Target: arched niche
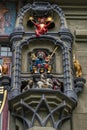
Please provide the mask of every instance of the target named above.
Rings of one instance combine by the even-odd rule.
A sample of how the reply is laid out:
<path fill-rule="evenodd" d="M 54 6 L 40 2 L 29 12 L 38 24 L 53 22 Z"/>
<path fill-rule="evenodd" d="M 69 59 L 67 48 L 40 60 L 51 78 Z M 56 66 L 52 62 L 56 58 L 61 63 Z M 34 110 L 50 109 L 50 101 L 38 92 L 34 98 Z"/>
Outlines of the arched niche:
<path fill-rule="evenodd" d="M 20 9 L 19 13 L 18 14 L 16 27 L 20 28 L 19 27 L 23 29 L 27 32 L 28 30 L 28 32 L 30 31 L 34 31 L 34 27 L 33 29 L 28 28 L 27 25 L 27 21 L 29 20 L 29 16 L 38 17 L 36 18 L 43 17 L 47 17 L 51 16 L 53 18 L 55 25 L 56 26 L 52 29 L 49 30 L 51 31 L 58 32 L 59 30 L 59 28 L 67 28 L 66 19 L 65 21 L 65 16 L 62 10 L 59 6 L 55 4 L 51 5 L 50 3 L 46 2 L 34 2 L 33 4 L 29 4 L 29 3 Z M 37 16 L 33 15 L 36 13 Z"/>
<path fill-rule="evenodd" d="M 27 24 L 29 20 L 29 18 L 31 15 L 31 10 L 30 10 L 26 12 L 23 18 L 23 23 L 24 31 L 27 32 L 34 32 L 35 28 L 34 30 L 34 26 L 32 27 L 28 26 Z"/>
<path fill-rule="evenodd" d="M 22 73 L 30 73 L 29 68 L 29 57 L 30 53 L 34 52 L 37 53 L 37 51 L 42 51 L 46 53 L 47 54 L 49 53 L 51 55 L 56 47 L 53 43 L 52 41 L 47 40 L 43 39 L 45 40 L 34 40 L 29 42 L 29 44 L 23 46 L 21 52 L 21 69 Z M 55 51 L 52 57 L 52 73 L 56 73 L 61 74 L 63 73 L 63 69 L 62 56 L 62 50 L 59 45 L 56 51 Z"/>
<path fill-rule="evenodd" d="M 33 32 L 31 33 L 35 32 L 35 27 L 30 25 L 28 25 L 29 19 L 29 17 L 33 16 L 32 17 L 37 21 L 35 22 L 39 22 L 36 20 L 38 19 L 34 17 L 33 14 L 34 13 L 31 9 L 25 13 L 23 19 L 23 23 L 24 31 L 27 32 L 31 32 L 29 33 Z M 51 15 L 49 13 L 48 17 L 52 16 L 50 17 L 52 17 L 53 21 L 54 27 L 50 28 L 48 28 L 48 32 L 58 32 L 59 28 L 60 30 L 61 24 L 60 18 L 58 14 L 58 13 L 52 10 L 51 13 L 52 11 Z M 44 13 L 43 16 L 44 18 Z M 39 18 L 39 17 L 38 16 L 38 18 Z"/>

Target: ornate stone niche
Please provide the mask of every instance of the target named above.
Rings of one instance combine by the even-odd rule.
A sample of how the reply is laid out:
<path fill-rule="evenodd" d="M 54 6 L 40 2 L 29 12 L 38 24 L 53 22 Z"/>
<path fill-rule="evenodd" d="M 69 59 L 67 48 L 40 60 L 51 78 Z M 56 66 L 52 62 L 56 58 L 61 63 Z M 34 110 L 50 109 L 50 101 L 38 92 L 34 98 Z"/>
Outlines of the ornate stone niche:
<path fill-rule="evenodd" d="M 35 15 L 36 11 L 34 10 L 30 10 L 26 12 L 23 19 L 23 26 L 25 31 L 28 32 L 34 33 L 35 32 L 35 28 L 32 22 L 30 22 L 29 18 L 32 17 L 37 24 L 38 22 L 38 17 L 44 17 L 43 15 L 42 13 L 41 16 L 36 17 L 36 13 Z M 46 16 L 44 16 L 47 18 L 51 17 L 49 18 L 52 18 L 52 23 L 50 27 L 48 27 L 48 32 L 58 32 L 58 31 L 60 27 L 60 18 L 56 12 L 51 10 L 51 12 L 50 10 Z M 42 12 L 39 11 L 38 13 L 40 14 Z"/>
<path fill-rule="evenodd" d="M 22 51 L 22 56 L 21 60 L 22 58 L 21 64 L 22 66 L 21 67 L 22 73 L 30 73 L 29 69 L 29 65 L 32 63 L 30 63 L 31 59 L 30 60 L 31 56 L 31 53 L 35 53 L 37 55 L 36 53 L 40 51 L 42 51 L 46 53 L 46 56 L 48 56 L 48 54 L 51 55 L 53 53 L 51 61 L 52 63 L 52 67 L 53 65 L 52 69 L 52 73 L 64 74 L 63 73 L 63 66 L 61 66 L 62 64 L 62 51 L 60 47 L 61 46 L 58 46 L 54 54 L 53 51 L 54 51 L 56 47 L 51 41 L 45 40 L 39 40 L 41 41 L 37 40 L 35 40 L 31 42 L 27 45 L 23 46 Z M 43 44 L 43 48 L 42 46 Z"/>
<path fill-rule="evenodd" d="M 30 4 L 25 5 L 22 9 L 20 9 L 17 19 L 18 20 L 17 25 L 10 39 L 13 52 L 14 59 L 12 71 L 12 85 L 13 85 L 10 93 L 11 97 L 9 103 L 9 109 L 11 108 L 12 117 L 16 120 L 20 120 L 23 125 L 23 129 L 32 129 L 36 126 L 41 127 L 52 127 L 57 130 L 61 128 L 63 123 L 67 120 L 71 121 L 70 122 L 70 129 L 68 130 L 72 130 L 72 113 L 77 104 L 77 93 L 81 91 L 83 87 L 85 82 L 86 81 L 79 77 L 76 78 L 76 74 L 75 76 L 74 73 L 72 55 L 72 51 L 73 37 L 67 26 L 64 14 L 62 10 L 57 6 L 59 5 L 52 5 L 47 2 L 34 2 L 32 5 Z M 41 71 L 35 72 L 37 71 L 32 71 L 28 70 L 31 66 L 33 67 L 37 65 L 33 60 L 31 57 L 31 53 L 34 53 L 36 58 L 37 58 L 40 51 L 42 51 L 47 57 L 49 53 L 50 55 L 54 52 L 55 52 L 52 58 L 53 63 L 52 66 L 52 70 L 49 74 L 46 70 L 45 74 Z M 36 22 L 39 17 L 46 17 L 50 16 L 53 18 L 55 25 L 56 26 L 52 29 L 46 28 L 49 30 L 43 34 L 37 36 L 34 31 L 34 27 L 33 26 L 31 30 L 27 25 L 28 25 L 30 21 L 28 21 L 30 16 L 32 16 Z M 53 80 L 57 79 L 63 85 L 63 89 L 62 90 L 58 89 L 53 89 Z M 45 84 L 48 82 L 46 82 L 50 77 L 50 84 Z M 39 81 L 44 81 L 44 85 L 43 83 L 41 87 Z M 23 89 L 26 88 L 26 85 L 28 89 Z M 56 52 L 54 50 L 57 48 Z M 49 87 L 45 86 L 48 85 Z M 32 63 L 34 62 L 35 64 Z"/>

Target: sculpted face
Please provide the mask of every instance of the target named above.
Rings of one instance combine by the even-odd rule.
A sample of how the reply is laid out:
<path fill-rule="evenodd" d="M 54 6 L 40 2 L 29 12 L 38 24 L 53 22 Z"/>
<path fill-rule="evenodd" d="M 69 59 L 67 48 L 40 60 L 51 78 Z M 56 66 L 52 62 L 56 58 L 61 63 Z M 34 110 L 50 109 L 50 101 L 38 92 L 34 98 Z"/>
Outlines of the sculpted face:
<path fill-rule="evenodd" d="M 45 24 L 46 20 L 45 18 L 38 18 L 38 22 L 41 24 Z"/>
<path fill-rule="evenodd" d="M 39 57 L 37 58 L 44 59 L 45 57 L 45 53 L 41 51 L 42 52 L 38 52 L 37 56 Z"/>

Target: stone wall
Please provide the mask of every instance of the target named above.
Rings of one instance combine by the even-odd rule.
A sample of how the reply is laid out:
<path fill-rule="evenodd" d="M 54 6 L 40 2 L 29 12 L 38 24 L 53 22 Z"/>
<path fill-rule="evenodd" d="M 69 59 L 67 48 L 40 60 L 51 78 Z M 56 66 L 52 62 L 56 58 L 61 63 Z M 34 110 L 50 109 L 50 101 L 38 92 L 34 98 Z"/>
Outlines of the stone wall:
<path fill-rule="evenodd" d="M 77 56 L 76 57 L 79 61 L 82 67 L 83 72 L 83 76 L 86 80 L 87 81 L 87 5 L 83 6 L 85 7 L 81 6 L 70 6 L 72 7 L 68 6 L 62 7 L 62 8 L 65 12 L 66 17 L 69 29 L 70 29 L 74 37 L 73 49 L 73 53 Z M 74 110 L 73 117 L 73 130 L 87 130 L 87 82 L 86 83 L 84 89 L 82 93 L 78 95 L 78 103 L 76 109 Z"/>

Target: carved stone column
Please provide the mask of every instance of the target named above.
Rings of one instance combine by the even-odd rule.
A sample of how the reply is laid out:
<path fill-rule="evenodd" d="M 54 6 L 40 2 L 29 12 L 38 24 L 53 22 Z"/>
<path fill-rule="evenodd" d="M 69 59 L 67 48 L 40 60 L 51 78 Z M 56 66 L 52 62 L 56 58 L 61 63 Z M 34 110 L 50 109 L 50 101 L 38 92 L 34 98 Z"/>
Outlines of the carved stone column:
<path fill-rule="evenodd" d="M 20 75 L 21 73 L 21 54 L 20 43 L 23 36 L 23 31 L 21 27 L 20 29 L 18 28 L 17 27 L 11 35 L 10 40 L 12 48 L 12 58 L 13 56 L 12 63 L 12 72 L 11 76 L 12 74 L 11 80 L 12 78 L 11 85 L 12 89 L 11 90 L 10 96 L 11 98 L 16 96 L 16 95 L 20 94 L 21 79 Z"/>
<path fill-rule="evenodd" d="M 77 96 L 74 90 L 74 82 L 72 70 L 72 47 L 73 39 L 72 35 L 67 28 L 62 28 L 59 33 L 60 37 L 60 39 L 64 42 L 65 46 L 63 50 L 63 61 L 64 75 L 64 93 L 69 97 L 70 97 L 76 101 L 77 101 Z"/>

